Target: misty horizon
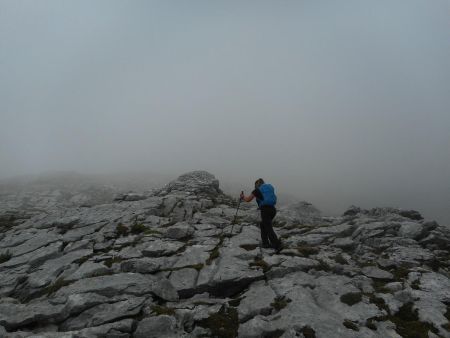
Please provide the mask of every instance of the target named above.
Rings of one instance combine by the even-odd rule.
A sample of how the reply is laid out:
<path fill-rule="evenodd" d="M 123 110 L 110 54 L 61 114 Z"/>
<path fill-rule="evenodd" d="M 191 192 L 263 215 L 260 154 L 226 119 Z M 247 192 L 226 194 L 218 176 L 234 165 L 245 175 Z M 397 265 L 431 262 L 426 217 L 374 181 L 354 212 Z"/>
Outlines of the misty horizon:
<path fill-rule="evenodd" d="M 326 214 L 341 214 L 350 204 L 366 208 L 387 206 L 418 210 L 427 218 L 450 225 L 450 43 L 450 2 L 442 0 L 430 2 L 415 0 L 365 2 L 349 0 L 339 2 L 291 1 L 280 3 L 261 1 L 258 5 L 192 1 L 188 3 L 100 1 L 5 1 L 0 2 L 0 180 L 55 171 L 72 171 L 84 174 L 148 173 L 172 178 L 192 170 L 205 170 L 215 175 L 233 194 L 242 189 L 250 193 L 255 179 L 262 177 L 273 184 L 280 194 L 311 202 Z"/>

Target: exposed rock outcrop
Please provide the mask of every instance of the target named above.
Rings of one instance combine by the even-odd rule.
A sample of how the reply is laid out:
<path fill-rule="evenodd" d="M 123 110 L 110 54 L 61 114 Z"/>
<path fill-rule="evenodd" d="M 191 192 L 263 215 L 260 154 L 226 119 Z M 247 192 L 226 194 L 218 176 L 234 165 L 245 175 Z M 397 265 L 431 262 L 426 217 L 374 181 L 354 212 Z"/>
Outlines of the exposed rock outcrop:
<path fill-rule="evenodd" d="M 242 203 L 235 225 L 236 200 L 222 193 L 217 178 L 205 171 L 195 171 L 181 176 L 164 187 L 144 194 L 126 193 L 86 208 L 51 201 L 51 207 L 36 210 L 31 203 L 13 211 L 6 206 L 15 203 L 10 195 L 6 202 L 0 199 L 0 210 L 11 210 L 0 214 L 0 337 L 13 337 L 286 337 L 450 337 L 450 278 L 450 230 L 434 222 L 423 220 L 418 212 L 378 207 L 368 211 L 353 206 L 341 217 L 323 217 L 313 205 L 303 202 L 280 209 L 275 221 L 275 230 L 283 240 L 284 248 L 278 255 L 272 249 L 261 249 L 256 206 Z"/>

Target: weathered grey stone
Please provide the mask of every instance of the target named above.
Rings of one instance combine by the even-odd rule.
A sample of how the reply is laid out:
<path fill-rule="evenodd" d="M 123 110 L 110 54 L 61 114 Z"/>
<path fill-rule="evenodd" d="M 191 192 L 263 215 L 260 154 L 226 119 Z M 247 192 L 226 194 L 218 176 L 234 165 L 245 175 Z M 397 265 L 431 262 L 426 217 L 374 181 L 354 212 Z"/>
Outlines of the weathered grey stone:
<path fill-rule="evenodd" d="M 158 260 L 150 258 L 144 258 L 140 259 L 134 259 L 122 262 L 121 265 L 121 271 L 124 272 L 134 272 L 146 274 L 147 273 L 153 273 L 159 271 L 161 264 Z"/>
<path fill-rule="evenodd" d="M 0 303 L 0 324 L 10 331 L 26 325 L 39 322 L 40 323 L 54 323 L 63 320 L 68 314 L 63 313 L 64 305 L 52 305 L 47 301 L 37 303 L 29 304 Z"/>
<path fill-rule="evenodd" d="M 376 279 L 391 280 L 395 277 L 389 272 L 384 270 L 382 270 L 374 266 L 366 266 L 368 267 L 363 267 L 362 272 L 362 273 L 368 277 Z"/>
<path fill-rule="evenodd" d="M 247 261 L 237 258 L 223 248 L 219 250 L 219 258 L 201 270 L 197 282 L 197 288 L 209 290 L 209 292 L 223 296 L 231 295 L 247 287 L 251 282 L 263 279 L 264 275 L 262 270 L 252 268 Z"/>
<path fill-rule="evenodd" d="M 57 257 L 62 255 L 61 250 L 63 246 L 63 241 L 59 241 L 49 244 L 48 246 L 42 247 L 34 251 L 18 256 L 12 258 L 4 263 L 0 264 L 0 270 L 10 269 L 27 263 L 30 267 L 35 268 L 42 264 L 46 261 Z"/>
<path fill-rule="evenodd" d="M 57 297 L 66 297 L 71 294 L 80 293 L 94 292 L 104 296 L 110 297 L 120 293 L 140 296 L 145 294 L 152 293 L 163 299 L 174 301 L 178 300 L 178 296 L 176 291 L 167 279 L 150 275 L 143 275 L 136 273 L 122 273 L 116 275 L 87 278 L 77 281 L 57 291 L 55 295 Z"/>
<path fill-rule="evenodd" d="M 58 275 L 67 268 L 74 262 L 80 259 L 87 257 L 92 254 L 92 250 L 88 249 L 84 249 L 86 250 L 81 250 L 70 252 L 58 258 L 46 261 L 43 265 L 41 265 L 37 271 L 30 275 L 27 282 L 30 287 L 34 288 L 38 288 L 43 287 L 47 285 L 57 278 Z"/>
<path fill-rule="evenodd" d="M 78 330 L 88 327 L 101 325 L 120 319 L 137 315 L 140 312 L 146 297 L 134 297 L 130 296 L 127 300 L 117 302 L 109 304 L 108 303 L 97 305 L 83 312 L 78 316 L 70 318 L 60 325 L 63 331 Z"/>
<path fill-rule="evenodd" d="M 204 264 L 207 259 L 209 258 L 210 254 L 208 251 L 210 248 L 209 246 L 197 245 L 193 245 L 187 248 L 181 255 L 174 265 L 173 268 L 187 267 L 197 265 Z"/>
<path fill-rule="evenodd" d="M 14 247 L 10 248 L 10 251 L 13 256 L 18 256 L 34 251 L 38 249 L 54 242 L 61 241 L 62 236 L 54 233 L 50 231 L 43 230 L 36 233 L 29 239 L 24 243 Z"/>
<path fill-rule="evenodd" d="M 69 282 L 71 281 L 75 281 L 80 279 L 92 277 L 109 274 L 112 273 L 112 270 L 104 265 L 104 264 L 88 261 L 84 263 L 73 273 L 64 279 Z"/>
<path fill-rule="evenodd" d="M 414 239 L 419 238 L 424 230 L 423 226 L 421 223 L 411 222 L 403 222 L 398 232 L 399 236 L 410 238 Z"/>
<path fill-rule="evenodd" d="M 169 279 L 171 283 L 178 292 L 180 296 L 184 298 L 188 295 L 192 294 L 194 291 L 198 274 L 198 270 L 191 268 L 185 268 L 187 269 L 174 270 L 171 274 Z"/>
<path fill-rule="evenodd" d="M 134 334 L 134 338 L 150 338 L 171 337 L 175 337 L 177 332 L 176 331 L 176 321 L 173 317 L 165 315 L 160 316 L 152 317 L 145 318 L 139 322 L 136 330 Z"/>
<path fill-rule="evenodd" d="M 271 278 L 278 278 L 290 273 L 298 271 L 307 271 L 312 268 L 317 267 L 320 265 L 318 261 L 312 259 L 301 257 L 295 257 L 284 256 L 278 264 L 270 269 L 267 273 L 267 276 Z"/>
<path fill-rule="evenodd" d="M 170 227 L 166 230 L 165 235 L 168 238 L 178 240 L 184 239 L 188 238 L 192 236 L 195 230 L 191 225 L 184 223 L 178 223 L 173 226 Z"/>
<path fill-rule="evenodd" d="M 155 240 L 149 243 L 148 247 L 142 251 L 143 255 L 149 257 L 158 257 L 164 255 L 170 255 L 175 253 L 179 250 L 184 246 L 184 243 L 183 243 L 176 241 L 165 241 L 158 239 Z"/>
<path fill-rule="evenodd" d="M 249 290 L 242 295 L 243 298 L 240 303 L 238 309 L 239 321 L 244 322 L 249 319 L 259 314 L 265 315 L 270 314 L 273 308 L 272 304 L 277 296 L 270 286 L 263 281 L 259 281 L 254 283 L 250 286 Z"/>
<path fill-rule="evenodd" d="M 356 245 L 356 244 L 352 239 L 348 237 L 343 237 L 345 238 L 336 238 L 333 243 L 334 246 L 339 248 L 346 249 L 353 249 Z"/>

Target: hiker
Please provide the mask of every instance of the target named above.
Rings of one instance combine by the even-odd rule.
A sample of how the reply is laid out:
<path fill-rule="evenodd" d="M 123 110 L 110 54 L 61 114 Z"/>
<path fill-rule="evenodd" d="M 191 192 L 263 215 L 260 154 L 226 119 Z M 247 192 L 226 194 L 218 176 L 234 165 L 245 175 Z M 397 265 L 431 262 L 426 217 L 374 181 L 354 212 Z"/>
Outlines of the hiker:
<path fill-rule="evenodd" d="M 261 221 L 260 225 L 262 244 L 262 248 L 274 248 L 277 252 L 281 251 L 282 247 L 281 241 L 277 237 L 272 226 L 272 221 L 277 212 L 275 207 L 277 199 L 272 185 L 265 183 L 263 179 L 259 178 L 255 183 L 255 188 L 249 196 L 245 196 L 243 192 L 241 192 L 240 199 L 246 202 L 251 202 L 255 198 L 258 205 L 258 208 L 261 212 Z"/>

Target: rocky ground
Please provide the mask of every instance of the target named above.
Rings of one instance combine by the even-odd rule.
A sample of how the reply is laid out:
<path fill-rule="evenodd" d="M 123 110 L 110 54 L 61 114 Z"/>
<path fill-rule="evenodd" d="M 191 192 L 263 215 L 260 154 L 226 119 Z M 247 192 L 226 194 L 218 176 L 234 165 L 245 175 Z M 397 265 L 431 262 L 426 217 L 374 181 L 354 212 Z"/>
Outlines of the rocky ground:
<path fill-rule="evenodd" d="M 33 205 L 31 195 L 27 205 L 15 203 L 12 195 L 0 202 L 0 337 L 326 337 L 450 337 L 450 290 L 449 267 L 450 231 L 434 222 L 423 220 L 418 212 L 383 208 L 364 210 L 352 207 L 341 217 L 323 217 L 312 205 L 303 202 L 281 209 L 276 217 L 275 230 L 282 237 L 285 249 L 278 254 L 269 249 L 260 249 L 257 207 L 249 204 L 242 206 L 234 225 L 237 201 L 222 193 L 214 176 L 205 172 L 193 172 L 181 176 L 163 188 L 144 194 L 127 193 L 108 198 L 88 199 L 89 203 L 59 204 L 50 199 L 51 207 Z"/>

